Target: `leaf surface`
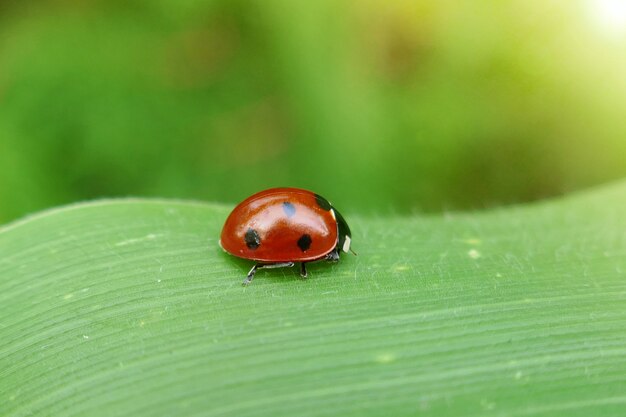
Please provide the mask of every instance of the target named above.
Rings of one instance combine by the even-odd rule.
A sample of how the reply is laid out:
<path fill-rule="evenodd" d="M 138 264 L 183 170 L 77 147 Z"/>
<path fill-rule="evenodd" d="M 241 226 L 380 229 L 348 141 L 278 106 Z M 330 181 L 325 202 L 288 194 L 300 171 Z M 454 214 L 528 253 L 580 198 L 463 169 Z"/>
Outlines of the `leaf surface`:
<path fill-rule="evenodd" d="M 423 217 L 372 218 L 347 215 L 358 257 L 343 255 L 340 263 L 310 265 L 308 281 L 300 280 L 297 269 L 259 271 L 251 287 L 240 286 L 251 263 L 224 254 L 217 244 L 221 227 L 232 206 L 140 199 L 100 201 L 46 211 L 0 228 L 0 416 L 288 416 L 415 415 L 486 416 L 620 415 L 626 408 L 626 182 L 559 200 L 486 212 Z"/>

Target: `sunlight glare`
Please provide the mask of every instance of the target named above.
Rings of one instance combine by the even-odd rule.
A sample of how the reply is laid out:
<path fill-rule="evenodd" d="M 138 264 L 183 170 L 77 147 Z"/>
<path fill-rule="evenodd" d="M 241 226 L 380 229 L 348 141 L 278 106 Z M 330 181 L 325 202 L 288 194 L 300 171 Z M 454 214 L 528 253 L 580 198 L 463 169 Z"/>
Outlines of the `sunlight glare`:
<path fill-rule="evenodd" d="M 599 27 L 599 28 L 608 33 L 617 36 L 626 35 L 626 0 L 589 0 L 588 3 L 589 8 Z"/>

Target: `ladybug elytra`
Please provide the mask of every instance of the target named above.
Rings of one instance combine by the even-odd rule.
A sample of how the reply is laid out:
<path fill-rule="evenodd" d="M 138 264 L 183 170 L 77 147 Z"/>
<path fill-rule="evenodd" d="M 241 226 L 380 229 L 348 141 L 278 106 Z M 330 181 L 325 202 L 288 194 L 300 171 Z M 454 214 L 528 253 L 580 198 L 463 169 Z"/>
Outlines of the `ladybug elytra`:
<path fill-rule="evenodd" d="M 301 266 L 300 274 L 305 279 L 307 275 L 305 263 L 322 260 L 338 262 L 340 251 L 350 252 L 351 232 L 343 216 L 323 197 L 310 191 L 296 188 L 272 188 L 252 195 L 235 207 L 228 217 L 223 227 L 219 244 L 223 250 L 237 257 L 256 261 L 242 285 L 247 285 L 252 281 L 257 270 L 264 268 L 292 267 L 297 261 Z"/>

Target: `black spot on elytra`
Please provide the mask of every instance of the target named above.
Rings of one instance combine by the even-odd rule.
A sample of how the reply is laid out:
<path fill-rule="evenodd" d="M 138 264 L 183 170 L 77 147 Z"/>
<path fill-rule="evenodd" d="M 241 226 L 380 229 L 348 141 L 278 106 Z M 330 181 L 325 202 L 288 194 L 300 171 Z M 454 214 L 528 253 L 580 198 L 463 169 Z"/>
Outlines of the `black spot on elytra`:
<path fill-rule="evenodd" d="M 327 211 L 331 209 L 332 206 L 331 206 L 330 202 L 323 197 L 317 194 L 315 194 L 315 198 L 318 205 L 318 206 Z"/>
<path fill-rule="evenodd" d="M 261 242 L 260 236 L 259 235 L 257 231 L 251 228 L 249 228 L 245 234 L 245 237 L 244 237 L 246 245 L 249 249 L 255 250 L 256 249 L 260 246 Z"/>
<path fill-rule="evenodd" d="M 307 234 L 303 234 L 299 239 L 297 242 L 297 244 L 302 251 L 304 252 L 310 248 L 312 241 L 311 236 Z"/>
<path fill-rule="evenodd" d="M 290 218 L 295 214 L 296 210 L 295 206 L 292 203 L 288 202 L 283 202 L 283 209 L 288 218 Z"/>

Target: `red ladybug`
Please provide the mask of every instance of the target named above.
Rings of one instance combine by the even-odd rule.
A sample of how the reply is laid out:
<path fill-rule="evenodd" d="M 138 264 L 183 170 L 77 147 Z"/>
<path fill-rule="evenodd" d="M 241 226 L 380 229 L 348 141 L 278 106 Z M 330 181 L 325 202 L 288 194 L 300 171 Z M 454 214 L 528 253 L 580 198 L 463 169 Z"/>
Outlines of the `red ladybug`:
<path fill-rule="evenodd" d="M 253 280 L 256 270 L 266 268 L 293 267 L 295 262 L 301 262 L 301 277 L 307 278 L 306 263 L 320 260 L 339 261 L 339 251 L 350 252 L 351 234 L 350 229 L 341 214 L 323 197 L 310 191 L 296 188 L 272 188 L 252 195 L 235 207 L 225 222 L 219 243 L 223 250 L 235 256 L 256 261 L 243 283 L 247 285 Z"/>

